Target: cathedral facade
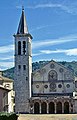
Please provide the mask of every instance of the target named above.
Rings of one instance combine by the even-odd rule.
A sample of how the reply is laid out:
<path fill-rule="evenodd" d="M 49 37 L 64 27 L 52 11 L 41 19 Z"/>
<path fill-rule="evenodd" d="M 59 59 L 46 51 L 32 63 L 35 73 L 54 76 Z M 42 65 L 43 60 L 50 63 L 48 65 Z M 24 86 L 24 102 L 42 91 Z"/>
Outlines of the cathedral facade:
<path fill-rule="evenodd" d="M 76 90 L 77 84 L 76 86 L 77 82 L 75 81 L 75 77 L 73 72 L 64 66 L 54 61 L 53 60 L 40 69 L 33 72 L 32 71 L 32 37 L 30 33 L 29 34 L 28 29 L 25 16 L 24 13 L 24 9 L 22 9 L 22 13 L 19 24 L 17 32 L 14 36 L 15 38 L 15 76 L 14 80 L 15 92 L 15 110 L 16 112 L 25 113 L 45 114 L 49 113 L 51 114 L 60 113 L 77 113 L 77 99 L 76 94 L 77 88 Z"/>

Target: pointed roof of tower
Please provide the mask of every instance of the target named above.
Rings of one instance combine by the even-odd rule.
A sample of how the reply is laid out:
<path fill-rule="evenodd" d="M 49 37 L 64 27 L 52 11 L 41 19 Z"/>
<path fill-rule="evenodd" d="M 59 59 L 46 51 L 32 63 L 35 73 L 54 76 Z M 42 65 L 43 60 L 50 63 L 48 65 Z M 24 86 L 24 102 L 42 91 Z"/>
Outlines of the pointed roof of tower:
<path fill-rule="evenodd" d="M 24 7 L 22 7 L 22 12 L 19 24 L 17 32 L 17 34 L 27 34 L 28 33 L 28 29 L 26 21 L 26 18 L 24 12 Z"/>

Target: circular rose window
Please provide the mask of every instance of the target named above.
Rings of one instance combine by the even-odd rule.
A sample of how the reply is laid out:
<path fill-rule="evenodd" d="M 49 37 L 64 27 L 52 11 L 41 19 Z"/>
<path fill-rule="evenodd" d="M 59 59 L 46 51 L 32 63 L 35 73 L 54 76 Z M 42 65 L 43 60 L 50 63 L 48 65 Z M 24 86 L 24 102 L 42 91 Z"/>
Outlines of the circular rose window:
<path fill-rule="evenodd" d="M 56 88 L 56 84 L 55 83 L 51 83 L 50 86 L 51 89 L 55 89 Z"/>
<path fill-rule="evenodd" d="M 71 86 L 68 84 L 65 86 L 68 88 Z"/>
<path fill-rule="evenodd" d="M 62 73 L 63 72 L 63 68 L 60 68 L 59 71 L 60 72 Z"/>
<path fill-rule="evenodd" d="M 57 86 L 60 88 L 62 88 L 62 85 L 60 84 Z"/>
<path fill-rule="evenodd" d="M 46 88 L 48 88 L 48 85 L 43 86 Z"/>
<path fill-rule="evenodd" d="M 36 88 L 39 88 L 39 85 L 36 85 Z"/>

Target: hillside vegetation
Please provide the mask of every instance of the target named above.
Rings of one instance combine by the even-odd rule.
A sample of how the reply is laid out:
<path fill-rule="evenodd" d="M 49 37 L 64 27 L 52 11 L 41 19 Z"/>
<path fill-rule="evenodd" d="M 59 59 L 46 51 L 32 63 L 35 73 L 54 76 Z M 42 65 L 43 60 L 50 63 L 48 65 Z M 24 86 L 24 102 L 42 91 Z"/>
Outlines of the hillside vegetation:
<path fill-rule="evenodd" d="M 77 77 L 77 62 L 75 61 L 69 62 L 64 61 L 60 62 L 57 62 L 65 66 L 73 71 L 75 76 Z M 32 71 L 34 71 L 34 70 L 42 68 L 43 66 L 50 62 L 51 61 L 38 61 L 40 62 L 36 62 L 32 63 Z M 4 71 L 3 70 L 3 75 L 6 77 L 13 79 L 14 79 L 14 67 L 9 69 L 8 69 Z"/>

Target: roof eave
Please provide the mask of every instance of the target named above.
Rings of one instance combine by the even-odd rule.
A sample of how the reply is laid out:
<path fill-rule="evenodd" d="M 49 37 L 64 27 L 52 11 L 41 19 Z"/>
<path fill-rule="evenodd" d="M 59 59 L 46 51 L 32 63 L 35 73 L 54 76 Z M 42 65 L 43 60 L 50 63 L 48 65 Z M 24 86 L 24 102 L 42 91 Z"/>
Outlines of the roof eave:
<path fill-rule="evenodd" d="M 29 38 L 33 39 L 32 35 L 30 33 L 26 33 L 24 34 L 15 34 L 12 36 L 17 37 L 31 37 Z"/>

